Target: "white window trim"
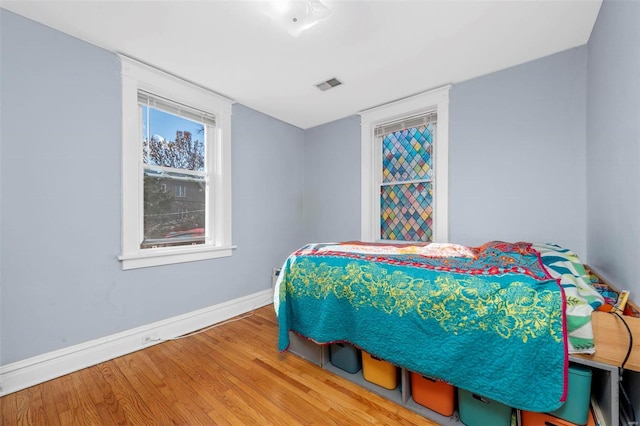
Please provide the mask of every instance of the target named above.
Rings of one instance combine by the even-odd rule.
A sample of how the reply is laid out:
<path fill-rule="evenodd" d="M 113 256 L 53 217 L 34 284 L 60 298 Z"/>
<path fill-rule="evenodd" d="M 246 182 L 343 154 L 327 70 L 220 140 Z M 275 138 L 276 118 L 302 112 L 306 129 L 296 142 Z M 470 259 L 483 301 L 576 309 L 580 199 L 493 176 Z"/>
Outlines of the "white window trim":
<path fill-rule="evenodd" d="M 122 67 L 122 254 L 118 256 L 124 270 L 231 256 L 233 248 L 231 236 L 231 109 L 233 101 L 193 84 L 148 66 L 125 56 L 119 55 Z M 143 205 L 142 168 L 138 105 L 138 90 L 143 90 L 192 107 L 215 114 L 216 118 L 216 129 L 215 146 L 208 150 L 207 160 L 210 167 L 209 174 L 214 177 L 209 193 L 212 197 L 207 227 L 211 227 L 214 240 L 205 241 L 203 245 L 168 247 L 153 249 L 140 249 L 140 243 L 143 232 L 143 222 L 140 213 Z"/>
<path fill-rule="evenodd" d="M 380 240 L 380 196 L 379 191 L 381 180 L 381 149 L 376 142 L 374 135 L 374 131 L 377 126 L 395 121 L 403 118 L 436 111 L 437 115 L 437 139 L 434 146 L 434 219 L 433 242 L 448 242 L 448 182 L 449 92 L 451 85 L 443 87 L 360 112 L 361 120 L 361 241 L 373 242 Z"/>

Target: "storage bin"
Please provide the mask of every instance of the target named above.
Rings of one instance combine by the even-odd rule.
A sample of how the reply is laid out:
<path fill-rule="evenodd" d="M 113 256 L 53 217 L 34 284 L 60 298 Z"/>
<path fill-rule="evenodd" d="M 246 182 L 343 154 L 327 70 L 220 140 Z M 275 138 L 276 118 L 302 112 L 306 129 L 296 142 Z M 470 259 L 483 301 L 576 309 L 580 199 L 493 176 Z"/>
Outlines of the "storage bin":
<path fill-rule="evenodd" d="M 398 383 L 398 368 L 390 363 L 374 356 L 362 350 L 362 364 L 363 378 L 368 381 L 384 388 L 392 390 L 396 388 Z"/>
<path fill-rule="evenodd" d="M 330 362 L 334 366 L 352 374 L 358 372 L 362 367 L 361 357 L 359 349 L 348 343 L 335 343 L 330 345 Z"/>
<path fill-rule="evenodd" d="M 568 389 L 566 401 L 561 407 L 556 410 L 549 413 L 553 416 L 566 420 L 577 425 L 586 425 L 588 420 L 591 389 L 591 380 L 592 372 L 590 368 L 584 366 L 570 365 L 568 372 Z"/>
<path fill-rule="evenodd" d="M 287 350 L 319 366 L 323 366 L 323 348 L 316 343 L 291 331 L 289 332 L 290 344 Z"/>
<path fill-rule="evenodd" d="M 458 405 L 460 420 L 467 426 L 510 426 L 511 422 L 512 408 L 501 403 L 467 391 L 462 389 L 458 389 Z"/>
<path fill-rule="evenodd" d="M 452 416 L 455 408 L 455 387 L 443 381 L 424 376 L 411 371 L 411 394 L 415 402 L 445 416 Z"/>
<path fill-rule="evenodd" d="M 543 413 L 526 411 L 521 411 L 521 418 L 522 426 L 575 426 L 575 423 L 553 416 L 547 413 Z M 588 410 L 587 426 L 596 426 L 594 418 L 590 410 Z"/>

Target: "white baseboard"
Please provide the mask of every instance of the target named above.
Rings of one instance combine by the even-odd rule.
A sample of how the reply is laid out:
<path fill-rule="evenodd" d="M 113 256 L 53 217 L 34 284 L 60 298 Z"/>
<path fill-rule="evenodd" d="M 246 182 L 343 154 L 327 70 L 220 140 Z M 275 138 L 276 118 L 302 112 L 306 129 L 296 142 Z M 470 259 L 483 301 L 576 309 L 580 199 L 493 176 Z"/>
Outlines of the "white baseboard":
<path fill-rule="evenodd" d="M 268 289 L 263 291 L 185 314 L 139 327 L 91 341 L 36 356 L 0 367 L 0 397 L 26 388 L 82 369 L 150 346 L 209 326 L 269 304 L 273 302 L 272 290 Z M 152 340 L 145 342 L 145 337 Z"/>

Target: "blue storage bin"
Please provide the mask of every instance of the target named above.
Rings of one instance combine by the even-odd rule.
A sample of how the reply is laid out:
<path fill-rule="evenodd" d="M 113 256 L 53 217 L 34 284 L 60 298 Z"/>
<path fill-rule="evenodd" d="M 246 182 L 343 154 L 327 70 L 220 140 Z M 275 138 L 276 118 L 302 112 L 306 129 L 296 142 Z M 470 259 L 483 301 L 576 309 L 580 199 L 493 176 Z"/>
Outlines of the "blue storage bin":
<path fill-rule="evenodd" d="M 353 374 L 359 371 L 362 367 L 361 357 L 359 349 L 348 343 L 341 343 L 335 343 L 330 345 L 330 358 L 331 364 L 345 371 Z"/>
<path fill-rule="evenodd" d="M 584 425 L 588 422 L 591 388 L 591 384 L 592 370 L 586 366 L 571 365 L 568 370 L 568 389 L 566 401 L 561 407 L 554 411 L 549 413 L 554 416 L 568 421 L 577 425 Z"/>
<path fill-rule="evenodd" d="M 501 403 L 467 391 L 462 389 L 458 389 L 458 405 L 460 420 L 467 426 L 511 426 L 512 408 Z"/>

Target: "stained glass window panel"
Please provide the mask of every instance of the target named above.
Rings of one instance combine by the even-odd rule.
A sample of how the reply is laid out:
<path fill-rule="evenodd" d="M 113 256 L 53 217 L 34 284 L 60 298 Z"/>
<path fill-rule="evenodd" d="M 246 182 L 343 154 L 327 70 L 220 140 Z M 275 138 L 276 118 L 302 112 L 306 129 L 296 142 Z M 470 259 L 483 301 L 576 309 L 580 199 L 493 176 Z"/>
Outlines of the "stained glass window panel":
<path fill-rule="evenodd" d="M 433 178 L 433 161 L 432 157 L 433 153 L 433 134 L 435 127 L 435 123 L 431 123 L 425 126 L 414 127 L 386 134 L 382 142 L 383 158 L 383 182 L 407 181 L 416 180 L 429 180 Z"/>
<path fill-rule="evenodd" d="M 433 195 L 432 184 L 428 182 L 407 184 L 387 185 L 381 187 L 381 239 L 386 240 L 415 241 L 431 242 L 433 231 Z"/>

